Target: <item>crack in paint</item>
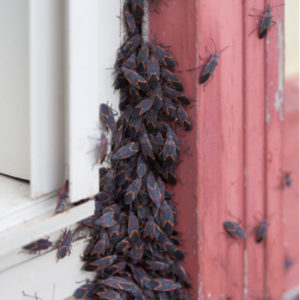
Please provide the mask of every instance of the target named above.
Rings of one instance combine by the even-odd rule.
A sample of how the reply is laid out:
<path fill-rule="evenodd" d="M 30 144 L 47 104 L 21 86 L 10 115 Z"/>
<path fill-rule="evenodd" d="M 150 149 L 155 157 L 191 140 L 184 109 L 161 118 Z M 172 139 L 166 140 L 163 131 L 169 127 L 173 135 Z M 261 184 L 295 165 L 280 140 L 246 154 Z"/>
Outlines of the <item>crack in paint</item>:
<path fill-rule="evenodd" d="M 266 112 L 265 110 L 266 116 L 265 116 L 266 118 L 266 122 L 269 123 L 271 119 L 271 114 L 269 110 L 269 97 L 268 93 L 266 93 L 265 98 L 266 104 L 265 102 Z M 270 41 L 268 37 L 266 39 L 266 53 L 268 53 Z"/>
<path fill-rule="evenodd" d="M 278 32 L 278 49 L 279 53 L 278 64 L 278 88 L 275 95 L 274 107 L 279 113 L 279 117 L 280 121 L 283 121 L 284 119 L 283 100 L 284 102 L 284 55 L 283 30 L 281 21 L 278 21 L 278 26 L 277 24 Z"/>
<path fill-rule="evenodd" d="M 248 251 L 246 248 L 244 251 L 244 281 L 243 298 L 245 300 L 247 300 L 248 292 Z"/>
<path fill-rule="evenodd" d="M 266 96 L 266 121 L 268 124 L 271 119 L 271 112 L 270 114 L 268 103 L 269 105 L 269 97 L 267 93 Z"/>

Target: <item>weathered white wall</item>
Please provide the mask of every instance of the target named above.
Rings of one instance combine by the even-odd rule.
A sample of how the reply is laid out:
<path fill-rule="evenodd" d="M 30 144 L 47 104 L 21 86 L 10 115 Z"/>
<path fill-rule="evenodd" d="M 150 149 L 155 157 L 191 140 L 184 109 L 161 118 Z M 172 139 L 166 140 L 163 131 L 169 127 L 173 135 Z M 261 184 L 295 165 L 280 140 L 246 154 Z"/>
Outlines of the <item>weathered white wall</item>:
<path fill-rule="evenodd" d="M 285 77 L 292 77 L 298 74 L 299 70 L 299 0 L 288 0 L 284 1 L 285 5 L 284 7 L 285 13 Z"/>
<path fill-rule="evenodd" d="M 30 174 L 29 169 L 29 82 L 28 39 L 28 1 L 12 0 L 0 0 L 0 84 L 0 162 L 0 173 L 6 174 L 24 179 L 29 179 Z"/>
<path fill-rule="evenodd" d="M 27 112 L 27 131 L 32 130 L 30 137 L 27 133 L 27 143 L 31 137 L 31 150 L 35 149 L 30 169 L 36 171 L 33 175 L 31 195 L 39 198 L 44 192 L 53 190 L 54 181 L 49 185 L 45 185 L 44 175 L 50 169 L 55 171 L 57 160 L 48 166 L 51 156 L 62 158 L 61 150 L 56 147 L 66 142 L 66 160 L 69 165 L 72 199 L 74 201 L 93 195 L 98 188 L 98 166 L 93 166 L 95 154 L 91 152 L 97 141 L 90 138 L 99 136 L 99 117 L 98 110 L 100 103 L 107 103 L 117 109 L 118 105 L 118 94 L 113 91 L 113 67 L 121 35 L 120 16 L 123 0 L 117 0 L 71 0 L 67 1 L 55 0 L 12 0 L 17 5 L 24 3 L 21 13 L 27 18 L 24 27 L 24 39 L 27 43 L 21 61 L 29 61 L 25 75 L 19 80 L 28 87 L 26 108 L 29 109 L 29 98 L 33 100 L 31 110 Z M 56 251 L 53 250 L 40 256 L 31 256 L 20 252 L 21 246 L 49 234 L 52 242 L 56 240 L 52 235 L 53 230 L 57 233 L 92 214 L 94 207 L 92 201 L 74 207 L 59 215 L 53 215 L 55 198 L 43 200 L 42 198 L 32 201 L 28 194 L 29 186 L 22 184 L 26 193 L 26 203 L 9 198 L 9 205 L 3 207 L 2 214 L 3 232 L 0 227 L 0 290 L 0 299 L 30 299 L 22 296 L 22 291 L 45 300 L 61 300 L 71 296 L 76 288 L 84 283 L 79 281 L 95 275 L 81 271 L 82 264 L 81 257 L 86 241 L 82 240 L 75 243 L 70 256 L 56 263 Z M 62 120 L 54 117 L 59 110 L 59 104 L 68 98 L 68 105 Z M 39 141 L 41 127 L 49 130 Z M 1 198 L 1 184 L 0 186 L 0 202 L 8 203 L 5 196 Z M 4 10 L 0 10 L 0 18 L 8 13 Z M 34 216 L 34 220 L 24 218 L 26 214 Z M 66 131 L 66 135 L 60 133 L 55 137 L 57 130 Z M 3 212 L 7 207 L 11 208 L 8 214 Z M 30 114 L 35 117 L 29 122 L 28 118 Z M 0 77 L 1 75 L 1 48 L 0 50 Z M 53 179 L 54 172 L 47 173 Z M 10 13 L 15 14 L 17 9 L 12 9 Z M 62 161 L 59 167 L 66 168 Z M 56 122 L 52 127 L 51 118 Z M 49 115 L 44 115 L 48 107 Z M 59 183 L 63 183 L 62 178 L 58 178 Z M 7 135 L 8 130 L 6 128 L 3 134 Z M 0 4 L 9 1 L 0 0 Z M 59 177 L 64 172 L 59 170 Z M 28 152 L 26 159 L 30 161 Z M 14 126 L 13 131 L 19 130 Z M 8 218 L 13 221 L 5 222 Z M 6 189 L 10 196 L 10 190 Z M 4 31 L 3 25 L 0 30 Z M 18 147 L 17 152 L 22 148 Z"/>

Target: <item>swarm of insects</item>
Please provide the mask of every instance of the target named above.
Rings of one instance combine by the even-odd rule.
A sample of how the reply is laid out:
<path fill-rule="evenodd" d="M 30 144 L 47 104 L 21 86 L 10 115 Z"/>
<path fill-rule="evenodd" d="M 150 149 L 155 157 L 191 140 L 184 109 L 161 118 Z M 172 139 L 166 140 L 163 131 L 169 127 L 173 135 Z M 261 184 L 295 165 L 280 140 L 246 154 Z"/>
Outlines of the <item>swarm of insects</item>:
<path fill-rule="evenodd" d="M 87 283 L 77 289 L 73 295 L 78 298 L 129 299 L 188 299 L 189 295 L 184 288 L 190 287 L 189 278 L 180 261 L 185 257 L 180 247 L 180 239 L 174 227 L 177 217 L 172 195 L 167 189 L 168 184 L 174 185 L 178 182 L 175 171 L 180 157 L 180 141 L 176 135 L 177 127 L 188 131 L 192 129 L 192 122 L 186 110 L 190 100 L 183 95 L 183 86 L 173 72 L 176 65 L 175 59 L 162 46 L 144 42 L 141 35 L 144 6 L 144 0 L 126 0 L 124 6 L 124 20 L 127 31 L 127 39 L 118 51 L 115 67 L 116 78 L 114 84 L 115 89 L 120 90 L 120 117 L 116 120 L 108 104 L 100 104 L 100 120 L 104 128 L 112 133 L 111 150 L 111 167 L 100 167 L 100 189 L 96 197 L 95 215 L 82 222 L 93 231 L 92 237 L 82 257 L 85 262 L 83 269 L 97 274 L 95 280 Z"/>

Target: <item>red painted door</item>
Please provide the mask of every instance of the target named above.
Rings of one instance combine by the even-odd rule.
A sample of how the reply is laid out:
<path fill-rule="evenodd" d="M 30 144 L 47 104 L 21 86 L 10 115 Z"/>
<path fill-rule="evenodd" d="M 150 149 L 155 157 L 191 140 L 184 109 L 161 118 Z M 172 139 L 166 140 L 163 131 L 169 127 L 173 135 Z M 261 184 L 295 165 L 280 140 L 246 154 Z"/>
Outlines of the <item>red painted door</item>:
<path fill-rule="evenodd" d="M 259 40 L 256 33 L 248 37 L 249 33 L 256 27 L 257 18 L 248 16 L 248 14 L 258 14 L 251 8 L 264 9 L 266 3 L 262 0 L 244 1 L 230 0 L 226 1 L 214 0 L 171 0 L 160 1 L 149 9 L 150 38 L 170 47 L 171 52 L 178 62 L 177 69 L 183 70 L 196 67 L 203 63 L 199 57 L 208 57 L 206 46 L 211 53 L 215 51 L 212 37 L 218 50 L 230 46 L 222 53 L 212 81 L 204 88 L 199 83 L 199 70 L 179 72 L 178 76 L 185 86 L 185 94 L 195 100 L 194 105 L 189 109 L 194 125 L 193 131 L 182 138 L 189 148 L 179 167 L 179 174 L 182 184 L 177 186 L 175 191 L 179 214 L 178 227 L 183 234 L 184 248 L 187 254 L 185 263 L 193 282 L 193 299 L 271 299 L 281 299 L 284 288 L 284 272 L 282 202 L 283 189 L 279 188 L 282 165 L 283 85 L 283 7 L 276 7 L 272 12 L 277 24 L 270 31 L 265 39 Z M 234 221 L 240 219 L 248 234 L 246 242 L 232 239 L 224 233 L 223 222 L 229 219 Z M 266 217 L 270 225 L 266 241 L 260 244 L 255 243 L 254 228 Z M 279 2 L 271 0 L 267 4 L 274 5 Z"/>
<path fill-rule="evenodd" d="M 285 291 L 287 292 L 296 290 L 299 285 L 299 184 L 299 118 L 299 79 L 298 76 L 286 80 L 285 87 L 285 116 L 284 129 L 283 152 L 283 171 L 289 172 L 292 180 L 292 186 L 284 188 L 283 195 L 283 211 L 284 233 L 284 241 Z"/>

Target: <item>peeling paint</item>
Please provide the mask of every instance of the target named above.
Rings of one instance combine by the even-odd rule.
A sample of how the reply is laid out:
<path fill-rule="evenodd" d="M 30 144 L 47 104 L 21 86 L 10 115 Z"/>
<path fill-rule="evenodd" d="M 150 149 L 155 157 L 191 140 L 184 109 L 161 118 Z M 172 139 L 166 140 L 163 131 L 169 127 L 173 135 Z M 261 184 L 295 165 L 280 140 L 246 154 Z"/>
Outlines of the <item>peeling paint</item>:
<path fill-rule="evenodd" d="M 204 297 L 203 293 L 202 295 L 203 282 L 202 281 L 199 283 L 198 294 L 198 299 L 203 299 Z"/>
<path fill-rule="evenodd" d="M 283 31 L 283 27 L 281 21 L 278 21 L 278 26 L 277 24 L 278 32 L 278 49 L 279 53 L 278 62 L 278 87 L 275 96 L 274 106 L 275 108 L 279 113 L 279 117 L 280 121 L 283 121 L 284 119 L 283 100 L 284 102 L 284 50 Z"/>
<path fill-rule="evenodd" d="M 271 119 L 271 115 L 269 109 L 269 97 L 267 93 L 266 96 L 266 121 L 268 124 Z"/>
<path fill-rule="evenodd" d="M 221 295 L 213 299 L 214 300 L 218 300 L 226 298 L 226 295 L 225 294 L 221 294 Z"/>
<path fill-rule="evenodd" d="M 244 282 L 243 299 L 246 300 L 247 300 L 248 292 L 248 252 L 246 248 L 244 251 Z"/>
<path fill-rule="evenodd" d="M 244 187 L 247 187 L 247 168 L 244 168 Z"/>
<path fill-rule="evenodd" d="M 149 6 L 148 1 L 145 1 L 145 5 L 144 7 L 145 11 L 145 15 L 148 16 L 148 17 L 144 18 L 144 20 L 142 28 L 142 36 L 145 41 L 149 42 L 150 36 L 149 37 L 150 30 L 149 21 Z M 123 15 L 121 12 L 121 16 Z"/>

